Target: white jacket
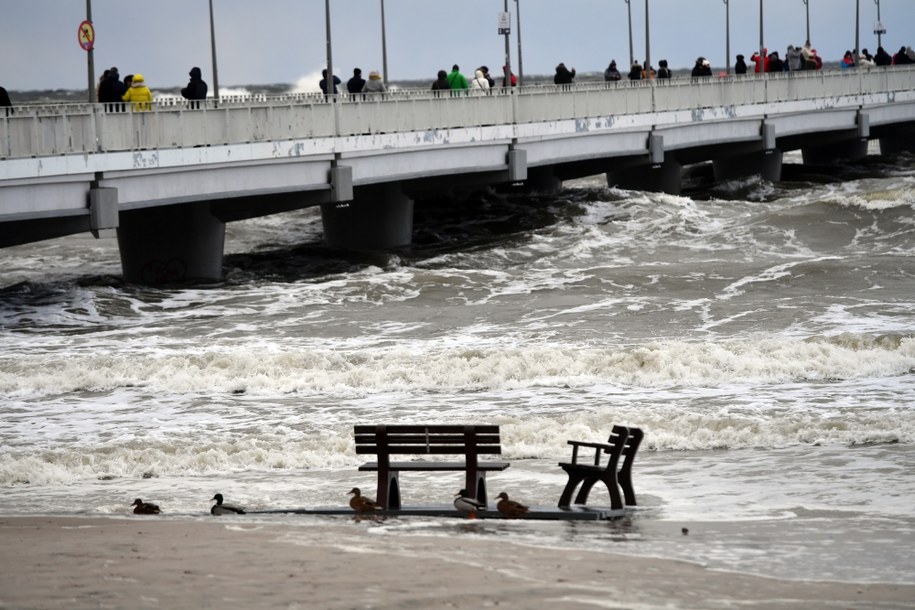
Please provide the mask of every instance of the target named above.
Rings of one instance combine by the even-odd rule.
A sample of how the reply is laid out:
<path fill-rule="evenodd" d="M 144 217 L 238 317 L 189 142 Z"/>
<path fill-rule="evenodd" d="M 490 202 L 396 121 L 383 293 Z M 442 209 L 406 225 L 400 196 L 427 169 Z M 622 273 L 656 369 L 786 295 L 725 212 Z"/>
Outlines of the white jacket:
<path fill-rule="evenodd" d="M 471 89 L 477 89 L 486 90 L 490 89 L 489 83 L 481 69 L 476 69 L 474 77 L 471 82 Z"/>

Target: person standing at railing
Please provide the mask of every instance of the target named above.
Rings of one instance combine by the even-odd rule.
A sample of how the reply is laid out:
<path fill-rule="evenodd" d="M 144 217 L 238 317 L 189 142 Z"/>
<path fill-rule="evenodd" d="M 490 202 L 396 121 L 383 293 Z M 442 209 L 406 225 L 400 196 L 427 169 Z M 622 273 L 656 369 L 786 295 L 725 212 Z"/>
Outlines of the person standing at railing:
<path fill-rule="evenodd" d="M 347 89 L 348 93 L 353 94 L 361 93 L 366 85 L 366 80 L 362 76 L 362 71 L 359 67 L 353 69 L 353 77 L 348 80 L 347 85 Z"/>
<path fill-rule="evenodd" d="M 614 58 L 610 63 L 608 67 L 604 72 L 604 77 L 605 81 L 609 82 L 613 82 L 620 81 L 622 77 L 618 70 L 616 62 Z"/>
<path fill-rule="evenodd" d="M 785 63 L 788 71 L 792 72 L 801 70 L 803 65 L 802 57 L 800 49 L 790 44 L 787 48 Z"/>
<path fill-rule="evenodd" d="M 454 64 L 451 72 L 446 76 L 450 88 L 453 90 L 465 90 L 469 88 L 469 85 L 466 77 L 461 73 L 458 65 Z"/>
<path fill-rule="evenodd" d="M 632 64 L 629 74 L 628 72 L 628 79 L 632 81 L 638 80 L 642 80 L 642 66 L 637 61 Z"/>
<path fill-rule="evenodd" d="M 151 108 L 151 103 L 153 98 L 150 89 L 146 86 L 144 76 L 138 73 L 132 76 L 130 88 L 122 95 L 122 100 L 132 104 L 133 111 L 149 111 Z"/>
<path fill-rule="evenodd" d="M 473 90 L 489 91 L 491 87 L 490 86 L 489 82 L 486 78 L 482 68 L 478 68 L 475 72 L 473 80 L 471 81 L 470 88 Z"/>
<path fill-rule="evenodd" d="M 665 59 L 661 59 L 659 62 L 659 69 L 657 73 L 658 79 L 669 79 L 673 76 L 668 66 L 668 61 Z"/>
<path fill-rule="evenodd" d="M 327 69 L 322 69 L 322 78 L 319 82 L 319 88 L 321 92 L 327 94 L 328 89 L 327 86 Z M 335 95 L 339 93 L 338 89 L 338 85 L 341 85 L 341 80 L 335 74 L 332 78 L 333 86 L 333 94 Z"/>
<path fill-rule="evenodd" d="M 98 102 L 106 104 L 105 110 L 110 112 L 122 110 L 121 105 L 122 98 L 128 87 L 121 82 L 119 73 L 117 67 L 112 67 L 107 71 L 107 75 L 100 84 L 98 95 Z"/>
<path fill-rule="evenodd" d="M 363 93 L 372 94 L 385 93 L 387 90 L 381 75 L 378 71 L 370 71 L 369 78 L 366 82 L 362 90 Z"/>
<path fill-rule="evenodd" d="M 735 68 L 735 75 L 745 75 L 748 70 L 744 55 L 739 53 L 736 57 Z"/>
<path fill-rule="evenodd" d="M 182 96 L 186 99 L 191 100 L 190 108 L 194 109 L 199 108 L 199 100 L 205 100 L 207 96 L 208 86 L 206 82 L 202 80 L 202 74 L 199 67 L 194 67 L 189 71 L 190 80 L 187 87 L 181 89 Z"/>
<path fill-rule="evenodd" d="M 877 66 L 892 66 L 892 58 L 886 51 L 882 46 L 879 46 L 876 53 L 874 57 L 874 61 Z"/>
<path fill-rule="evenodd" d="M 559 85 L 571 85 L 574 81 L 576 73 L 574 66 L 571 70 L 566 67 L 564 63 L 560 63 L 555 67 L 554 84 Z"/>
<path fill-rule="evenodd" d="M 517 78 L 513 71 L 510 75 L 510 87 L 517 87 Z M 503 75 L 502 82 L 502 88 L 509 86 L 505 79 L 506 66 L 503 66 L 502 71 Z"/>
<path fill-rule="evenodd" d="M 437 80 L 433 82 L 431 86 L 431 90 L 436 92 L 441 91 L 450 90 L 451 88 L 448 79 L 448 73 L 444 70 L 439 70 L 437 74 Z M 436 93 L 437 96 L 441 94 Z"/>

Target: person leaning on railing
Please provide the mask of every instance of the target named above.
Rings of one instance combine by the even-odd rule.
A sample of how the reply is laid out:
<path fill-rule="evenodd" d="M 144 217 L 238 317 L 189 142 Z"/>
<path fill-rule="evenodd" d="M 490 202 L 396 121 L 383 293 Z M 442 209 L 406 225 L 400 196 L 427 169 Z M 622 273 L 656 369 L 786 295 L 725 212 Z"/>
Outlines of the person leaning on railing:
<path fill-rule="evenodd" d="M 122 97 L 123 101 L 131 103 L 133 111 L 148 111 L 151 109 L 152 95 L 150 89 L 146 86 L 144 78 L 142 74 L 137 73 L 133 75 L 130 87 L 127 90 Z"/>

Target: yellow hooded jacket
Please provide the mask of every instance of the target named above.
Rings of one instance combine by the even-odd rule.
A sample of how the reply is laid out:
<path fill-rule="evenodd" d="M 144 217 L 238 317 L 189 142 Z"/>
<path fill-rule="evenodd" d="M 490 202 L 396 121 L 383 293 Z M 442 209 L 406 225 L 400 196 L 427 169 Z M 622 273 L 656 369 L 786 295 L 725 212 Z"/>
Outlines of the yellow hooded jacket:
<path fill-rule="evenodd" d="M 134 74 L 131 86 L 122 97 L 123 101 L 132 103 L 132 107 L 134 111 L 147 111 L 151 109 L 152 94 L 149 88 L 145 85 L 145 81 L 142 74 Z"/>

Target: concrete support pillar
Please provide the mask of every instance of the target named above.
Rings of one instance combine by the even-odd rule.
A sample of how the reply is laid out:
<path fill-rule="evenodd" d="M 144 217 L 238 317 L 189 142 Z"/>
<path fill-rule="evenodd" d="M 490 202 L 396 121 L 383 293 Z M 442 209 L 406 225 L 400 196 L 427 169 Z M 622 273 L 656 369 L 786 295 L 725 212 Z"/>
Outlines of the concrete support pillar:
<path fill-rule="evenodd" d="M 840 160 L 859 160 L 865 158 L 867 154 L 868 144 L 867 139 L 856 138 L 838 142 L 823 146 L 807 147 L 802 149 L 803 161 L 805 165 L 828 165 Z"/>
<path fill-rule="evenodd" d="M 777 149 L 756 152 L 742 155 L 735 155 L 713 160 L 714 177 L 717 182 L 753 175 L 761 175 L 763 179 L 773 182 L 779 182 L 781 178 L 783 153 Z"/>
<path fill-rule="evenodd" d="M 682 165 L 671 156 L 666 154 L 664 162 L 658 163 L 638 165 L 612 170 L 606 174 L 609 187 L 616 186 L 624 189 L 666 193 L 674 195 L 679 195 L 681 191 L 681 179 Z"/>
<path fill-rule="evenodd" d="M 552 167 L 538 167 L 534 168 L 528 168 L 525 183 L 525 189 L 532 192 L 554 192 L 562 189 L 562 181 L 556 174 Z"/>
<path fill-rule="evenodd" d="M 413 217 L 413 202 L 403 191 L 400 183 L 387 183 L 356 188 L 351 202 L 326 203 L 321 205 L 322 219 L 325 243 L 330 247 L 347 250 L 383 250 L 406 246 L 412 242 Z"/>
<path fill-rule="evenodd" d="M 209 203 L 195 203 L 149 208 L 121 213 L 117 234 L 124 278 L 127 282 L 152 285 L 193 280 L 219 280 L 222 276 L 222 262 L 225 234 L 225 224 L 213 215 Z"/>

